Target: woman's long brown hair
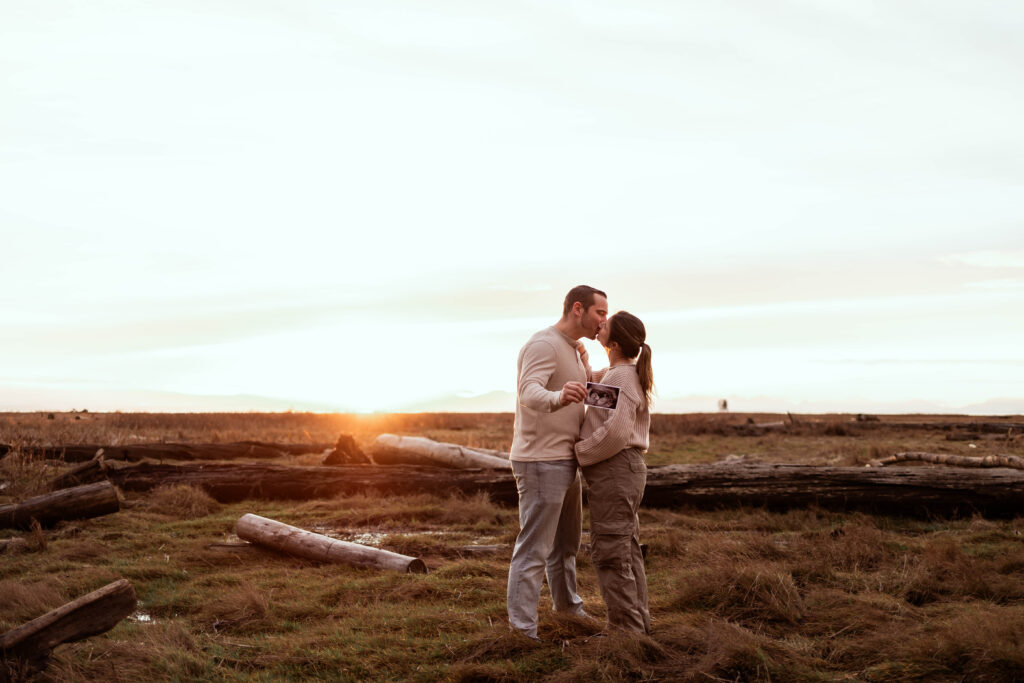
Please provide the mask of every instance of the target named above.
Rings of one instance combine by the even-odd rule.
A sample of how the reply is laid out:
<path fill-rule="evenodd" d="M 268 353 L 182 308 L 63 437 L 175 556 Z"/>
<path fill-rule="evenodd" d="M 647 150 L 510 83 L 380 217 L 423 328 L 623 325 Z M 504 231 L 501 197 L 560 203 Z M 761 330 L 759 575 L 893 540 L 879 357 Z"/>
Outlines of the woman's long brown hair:
<path fill-rule="evenodd" d="M 639 318 L 625 311 L 619 311 L 610 317 L 607 322 L 609 329 L 609 344 L 616 342 L 624 355 L 630 359 L 637 358 L 636 366 L 639 380 L 649 407 L 652 398 L 653 386 L 652 353 L 650 347 L 645 343 L 646 337 L 646 330 Z"/>

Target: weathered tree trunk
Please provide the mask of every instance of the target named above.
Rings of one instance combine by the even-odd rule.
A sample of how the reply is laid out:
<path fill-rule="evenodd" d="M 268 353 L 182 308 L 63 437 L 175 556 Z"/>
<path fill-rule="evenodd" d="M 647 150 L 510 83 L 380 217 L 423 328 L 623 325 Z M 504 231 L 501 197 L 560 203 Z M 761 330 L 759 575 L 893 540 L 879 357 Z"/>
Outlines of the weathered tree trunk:
<path fill-rule="evenodd" d="M 380 434 L 375 441 L 371 451 L 374 461 L 378 464 L 423 464 L 457 468 L 476 468 L 508 470 L 510 466 L 509 460 L 480 450 L 454 444 L 437 442 L 423 437 L 404 437 L 391 434 Z"/>
<path fill-rule="evenodd" d="M 176 460 L 180 461 L 244 459 L 267 460 L 280 458 L 287 455 L 298 455 L 308 453 L 321 453 L 331 448 L 332 444 L 278 444 L 248 441 L 222 444 L 201 444 L 167 443 L 137 444 L 126 446 L 94 445 L 75 445 L 38 448 L 21 448 L 22 453 L 44 457 L 61 458 L 66 462 L 82 462 L 90 460 L 101 451 L 106 461 Z"/>
<path fill-rule="evenodd" d="M 253 514 L 245 514 L 235 524 L 235 532 L 240 538 L 288 554 L 316 561 L 352 565 L 411 573 L 426 573 L 426 567 L 422 560 L 381 549 L 335 539 Z"/>
<path fill-rule="evenodd" d="M 109 480 L 65 489 L 31 498 L 16 504 L 0 506 L 0 528 L 29 528 L 32 519 L 36 519 L 44 527 L 62 520 L 90 518 L 116 512 L 120 509 L 117 493 L 113 484 Z"/>
<path fill-rule="evenodd" d="M 6 666 L 0 672 L 0 678 L 4 675 L 15 680 L 23 674 L 44 668 L 53 648 L 60 644 L 79 640 L 108 631 L 124 618 L 132 613 L 136 606 L 136 594 L 128 580 L 120 579 L 3 634 L 0 638 L 0 650 Z"/>
<path fill-rule="evenodd" d="M 1024 473 L 1012 469 L 954 470 L 943 468 L 877 468 L 727 463 L 706 465 L 674 465 L 649 468 L 644 507 L 679 507 L 718 508 L 744 506 L 784 509 L 816 506 L 837 510 L 856 510 L 916 516 L 982 514 L 992 516 L 1015 516 L 1024 508 Z M 160 465 L 143 463 L 112 471 L 109 478 L 125 490 L 148 490 L 163 484 L 187 484 L 201 487 L 220 502 L 232 502 L 248 498 L 301 499 L 370 492 L 379 495 L 446 492 L 468 494 L 484 491 L 498 504 L 515 506 L 519 498 L 512 473 L 492 470 L 478 471 L 406 466 L 287 467 L 265 464 L 200 464 Z"/>
<path fill-rule="evenodd" d="M 49 484 L 50 491 L 54 491 L 97 481 L 105 478 L 106 464 L 101 451 L 91 460 L 75 467 L 61 475 L 52 479 Z"/>
<path fill-rule="evenodd" d="M 995 517 L 1016 516 L 1024 505 L 1024 473 L 1009 469 L 978 471 L 957 471 L 944 468 L 894 468 L 826 467 L 779 464 L 674 465 L 650 468 L 643 505 L 651 507 L 669 507 L 691 505 L 698 507 L 762 506 L 773 510 L 812 506 L 836 510 L 850 510 L 911 516 L 951 515 L 960 516 L 978 513 Z"/>
<path fill-rule="evenodd" d="M 887 465 L 902 462 L 922 462 L 963 467 L 986 468 L 992 468 L 1003 467 L 1024 470 L 1024 459 L 1016 456 L 995 454 L 975 457 L 950 454 L 939 454 L 923 452 L 901 452 L 887 458 L 871 461 L 866 467 L 883 467 Z"/>

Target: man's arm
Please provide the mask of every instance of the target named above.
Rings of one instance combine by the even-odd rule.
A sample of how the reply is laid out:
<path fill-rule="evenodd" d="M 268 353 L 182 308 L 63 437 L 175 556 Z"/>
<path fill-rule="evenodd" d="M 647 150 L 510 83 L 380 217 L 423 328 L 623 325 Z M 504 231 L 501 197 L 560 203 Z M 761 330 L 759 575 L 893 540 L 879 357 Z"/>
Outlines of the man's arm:
<path fill-rule="evenodd" d="M 534 341 L 523 350 L 518 389 L 518 401 L 524 406 L 542 412 L 553 412 L 570 403 L 582 401 L 585 396 L 585 386 L 578 382 L 567 382 L 560 392 L 547 390 L 547 385 L 557 366 L 554 348 L 545 341 Z"/>

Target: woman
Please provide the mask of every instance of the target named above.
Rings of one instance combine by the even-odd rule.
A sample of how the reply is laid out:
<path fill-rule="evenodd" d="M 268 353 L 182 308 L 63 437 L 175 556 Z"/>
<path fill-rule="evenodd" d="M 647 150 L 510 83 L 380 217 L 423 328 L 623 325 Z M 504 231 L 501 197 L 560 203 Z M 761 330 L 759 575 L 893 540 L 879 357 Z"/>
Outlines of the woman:
<path fill-rule="evenodd" d="M 645 488 L 647 468 L 643 456 L 649 445 L 649 406 L 653 383 L 650 348 L 645 342 L 646 334 L 643 322 L 624 310 L 611 316 L 596 336 L 608 353 L 609 369 L 593 373 L 592 380 L 620 388 L 615 409 L 588 407 L 579 442 L 575 445 L 576 454 L 588 486 L 592 554 L 602 595 L 608 607 L 608 625 L 642 633 L 650 633 L 650 620 L 645 571 L 639 541 L 639 526 L 637 512 Z"/>

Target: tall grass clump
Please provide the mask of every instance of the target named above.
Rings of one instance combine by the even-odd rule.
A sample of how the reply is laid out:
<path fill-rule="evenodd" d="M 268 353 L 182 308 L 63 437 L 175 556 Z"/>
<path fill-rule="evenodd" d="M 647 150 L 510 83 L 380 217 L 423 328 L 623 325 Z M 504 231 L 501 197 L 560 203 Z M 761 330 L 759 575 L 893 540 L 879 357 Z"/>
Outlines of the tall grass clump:
<path fill-rule="evenodd" d="M 177 484 L 157 487 L 145 500 L 145 508 L 153 512 L 181 519 L 196 519 L 218 511 L 221 505 L 203 490 L 194 486 Z"/>

